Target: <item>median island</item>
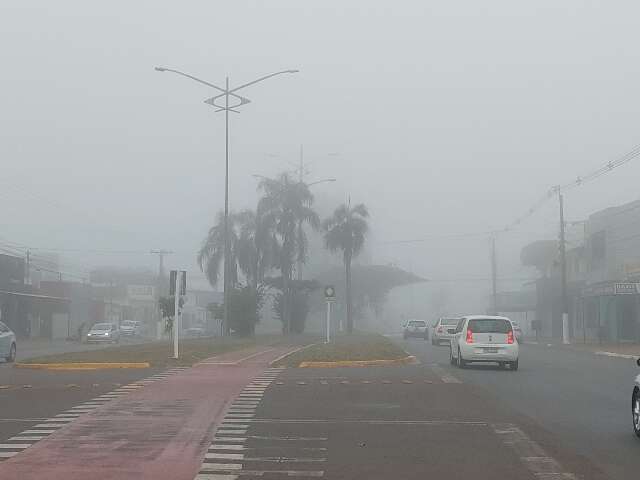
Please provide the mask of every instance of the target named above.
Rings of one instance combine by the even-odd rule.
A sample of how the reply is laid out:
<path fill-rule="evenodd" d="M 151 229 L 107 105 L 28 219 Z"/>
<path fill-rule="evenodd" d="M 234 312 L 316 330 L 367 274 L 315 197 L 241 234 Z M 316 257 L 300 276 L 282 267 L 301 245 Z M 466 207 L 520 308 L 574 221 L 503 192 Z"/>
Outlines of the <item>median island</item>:
<path fill-rule="evenodd" d="M 302 349 L 276 362 L 274 366 L 310 368 L 354 367 L 396 365 L 415 363 L 415 358 L 409 355 L 404 350 L 383 335 L 356 333 L 358 334 L 338 336 L 330 344 L 318 343 Z"/>
<path fill-rule="evenodd" d="M 262 345 L 271 345 L 283 340 L 281 336 L 265 336 L 243 338 L 228 337 L 222 338 L 206 338 L 186 339 L 180 341 L 180 359 L 172 359 L 172 343 L 167 341 L 160 341 L 141 344 L 125 345 L 80 352 L 73 352 L 29 358 L 15 365 L 20 368 L 69 369 L 131 368 L 189 366 L 208 358 L 231 351 Z"/>

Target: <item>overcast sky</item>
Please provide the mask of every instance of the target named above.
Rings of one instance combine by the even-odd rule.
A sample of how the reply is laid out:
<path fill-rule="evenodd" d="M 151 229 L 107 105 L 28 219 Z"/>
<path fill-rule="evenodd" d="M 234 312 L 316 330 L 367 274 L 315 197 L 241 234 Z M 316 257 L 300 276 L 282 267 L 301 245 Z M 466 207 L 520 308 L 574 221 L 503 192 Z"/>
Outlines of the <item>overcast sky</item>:
<path fill-rule="evenodd" d="M 301 143 L 310 166 L 309 181 L 334 176 L 338 182 L 315 186 L 323 212 L 351 196 L 352 202 L 365 202 L 372 212 L 371 261 L 395 263 L 430 278 L 488 276 L 488 241 L 484 236 L 439 240 L 402 247 L 386 245 L 385 241 L 482 231 L 503 226 L 528 209 L 551 185 L 568 182 L 639 145 L 640 78 L 638 14 L 638 1 L 393 0 L 253 1 L 47 1 L 3 0 L 0 9 L 0 156 L 3 168 L 0 177 L 1 239 L 40 248 L 145 251 L 155 247 L 176 250 L 169 263 L 194 269 L 194 254 L 215 214 L 223 205 L 224 117 L 202 102 L 214 91 L 171 74 L 154 72 L 154 65 L 174 67 L 222 85 L 227 74 L 233 86 L 277 70 L 297 68 L 300 74 L 277 77 L 245 91 L 252 102 L 231 118 L 231 205 L 234 210 L 254 206 L 257 196 L 253 174 L 274 175 L 296 163 Z M 577 220 L 599 209 L 637 199 L 640 159 L 567 195 L 567 218 Z M 530 240 L 553 237 L 557 229 L 556 205 L 552 202 L 513 233 L 499 238 L 500 268 L 507 276 L 519 273 L 519 248 Z M 109 263 L 156 265 L 151 255 L 101 255 L 78 252 L 64 258 L 86 266 Z"/>

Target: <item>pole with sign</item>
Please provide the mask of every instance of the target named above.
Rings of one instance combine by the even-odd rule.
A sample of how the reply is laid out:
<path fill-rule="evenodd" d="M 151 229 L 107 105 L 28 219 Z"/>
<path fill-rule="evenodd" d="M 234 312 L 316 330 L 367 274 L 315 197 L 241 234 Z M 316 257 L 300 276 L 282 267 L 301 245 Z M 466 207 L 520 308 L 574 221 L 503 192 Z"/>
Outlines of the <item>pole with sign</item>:
<path fill-rule="evenodd" d="M 327 306 L 326 325 L 326 343 L 330 343 L 331 339 L 331 306 L 335 301 L 335 288 L 332 286 L 325 286 L 324 293 Z"/>

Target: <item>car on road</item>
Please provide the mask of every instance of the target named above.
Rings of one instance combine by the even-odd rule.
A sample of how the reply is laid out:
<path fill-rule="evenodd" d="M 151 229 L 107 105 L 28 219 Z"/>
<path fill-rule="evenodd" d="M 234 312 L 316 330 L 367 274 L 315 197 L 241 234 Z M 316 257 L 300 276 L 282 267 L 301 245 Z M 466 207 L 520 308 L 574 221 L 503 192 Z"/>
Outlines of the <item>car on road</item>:
<path fill-rule="evenodd" d="M 417 337 L 422 338 L 425 340 L 429 340 L 429 329 L 426 321 L 422 320 L 408 320 L 403 328 L 403 338 L 406 339 L 413 337 Z"/>
<path fill-rule="evenodd" d="M 140 336 L 142 333 L 142 322 L 138 321 L 130 320 L 126 320 L 121 322 L 120 327 L 120 332 L 121 336 Z"/>
<path fill-rule="evenodd" d="M 451 328 L 455 328 L 460 320 L 460 318 L 439 318 L 436 322 L 432 327 L 431 341 L 433 345 L 439 345 L 443 342 L 450 343 L 452 336 L 447 330 Z"/>
<path fill-rule="evenodd" d="M 633 426 L 635 434 L 640 438 L 640 374 L 635 377 L 633 392 L 632 395 L 632 412 Z M 640 357 L 637 360 L 637 365 L 640 366 Z"/>
<path fill-rule="evenodd" d="M 511 322 L 513 326 L 515 337 L 519 344 L 523 344 L 524 342 L 524 334 L 518 322 L 512 320 Z"/>
<path fill-rule="evenodd" d="M 7 325 L 0 321 L 0 357 L 4 358 L 7 362 L 11 362 L 15 361 L 17 349 L 16 337 L 14 333 Z"/>
<path fill-rule="evenodd" d="M 191 327 L 187 329 L 186 328 L 185 333 L 186 335 L 192 337 L 200 337 L 205 335 L 205 329 L 202 327 Z"/>
<path fill-rule="evenodd" d="M 86 340 L 88 343 L 99 342 L 104 342 L 119 343 L 120 339 L 120 332 L 117 325 L 114 323 L 99 323 L 93 325 L 86 336 Z"/>
<path fill-rule="evenodd" d="M 464 368 L 470 362 L 497 363 L 502 369 L 508 364 L 512 370 L 518 370 L 519 364 L 519 348 L 512 322 L 507 317 L 495 316 L 468 316 L 461 318 L 455 329 L 450 328 L 448 332 L 453 335 L 450 345 L 450 360 L 452 364 Z"/>

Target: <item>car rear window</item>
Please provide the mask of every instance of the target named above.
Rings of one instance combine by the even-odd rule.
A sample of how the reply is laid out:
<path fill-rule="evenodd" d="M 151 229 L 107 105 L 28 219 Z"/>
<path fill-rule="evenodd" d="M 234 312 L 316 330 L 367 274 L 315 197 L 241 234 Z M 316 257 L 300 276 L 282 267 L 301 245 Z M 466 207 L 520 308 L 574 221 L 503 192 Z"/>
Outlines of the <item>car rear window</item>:
<path fill-rule="evenodd" d="M 422 327 L 426 326 L 426 323 L 423 321 L 409 321 L 408 324 L 409 326 L 416 327 Z"/>
<path fill-rule="evenodd" d="M 505 334 L 512 330 L 511 324 L 508 320 L 502 319 L 490 319 L 473 319 L 469 320 L 468 328 L 474 333 L 498 333 Z"/>
<path fill-rule="evenodd" d="M 125 321 L 120 325 L 125 326 L 135 326 L 135 322 L 131 321 Z"/>
<path fill-rule="evenodd" d="M 100 324 L 96 324 L 91 328 L 94 330 L 110 330 L 112 325 L 108 323 L 102 323 Z"/>
<path fill-rule="evenodd" d="M 459 319 L 455 318 L 453 319 L 443 319 L 441 320 L 441 324 L 447 326 L 456 326 L 459 321 Z"/>

